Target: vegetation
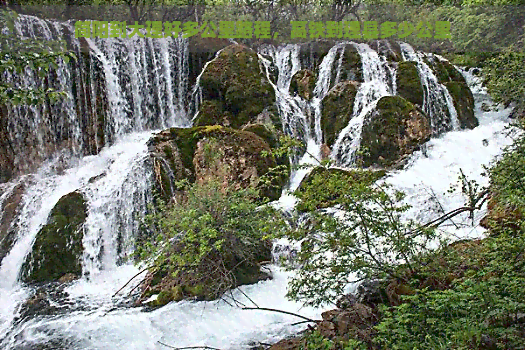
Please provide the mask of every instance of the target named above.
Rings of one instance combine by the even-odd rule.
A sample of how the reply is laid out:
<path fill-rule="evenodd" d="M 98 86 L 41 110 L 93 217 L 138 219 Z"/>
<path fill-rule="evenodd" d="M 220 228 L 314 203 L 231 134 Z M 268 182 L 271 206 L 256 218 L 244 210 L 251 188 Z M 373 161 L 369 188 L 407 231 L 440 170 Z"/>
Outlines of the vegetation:
<path fill-rule="evenodd" d="M 28 87 L 22 86 L 16 82 L 15 74 L 33 74 L 38 77 L 42 78 L 46 77 L 49 71 L 58 67 L 59 60 L 63 60 L 66 64 L 71 59 L 76 57 L 72 53 L 67 51 L 63 43 L 43 40 L 26 39 L 22 39 L 15 34 L 14 22 L 17 16 L 15 12 L 4 10 L 0 10 L 0 27 L 9 29 L 8 33 L 0 32 L 0 77 L 0 105 L 5 104 L 25 104 L 34 105 L 41 104 L 46 98 L 53 101 L 64 96 L 63 92 L 57 91 L 42 83 L 37 87 Z"/>
<path fill-rule="evenodd" d="M 282 225 L 279 214 L 269 206 L 260 206 L 258 191 L 251 187 L 243 189 L 223 181 L 225 173 L 229 171 L 224 164 L 220 163 L 221 156 L 211 143 L 206 145 L 205 153 L 209 169 L 213 169 L 208 176 L 191 185 L 181 183 L 177 187 L 185 189 L 184 194 L 171 203 L 159 205 L 159 209 L 147 217 L 147 222 L 151 235 L 139 249 L 139 260 L 151 260 L 153 274 L 147 294 L 162 291 L 165 297 L 167 289 L 178 292 L 163 302 L 180 299 L 184 296 L 194 296 L 201 299 L 211 300 L 222 296 L 226 291 L 239 285 L 253 283 L 261 279 L 260 264 L 271 259 L 271 243 L 265 240 L 265 236 Z"/>

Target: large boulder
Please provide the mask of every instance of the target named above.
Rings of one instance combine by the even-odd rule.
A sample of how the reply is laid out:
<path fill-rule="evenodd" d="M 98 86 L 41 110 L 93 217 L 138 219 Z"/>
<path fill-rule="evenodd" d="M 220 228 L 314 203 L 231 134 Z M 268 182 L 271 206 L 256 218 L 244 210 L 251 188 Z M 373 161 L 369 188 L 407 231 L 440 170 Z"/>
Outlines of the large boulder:
<path fill-rule="evenodd" d="M 448 61 L 434 58 L 428 62 L 432 68 L 439 82 L 447 88 L 453 100 L 457 112 L 460 125 L 462 129 L 466 128 L 471 129 L 480 125 L 474 114 L 474 99 L 471 91 L 463 75 Z"/>
<path fill-rule="evenodd" d="M 417 149 L 420 145 L 429 140 L 432 132 L 428 118 L 420 109 L 410 102 L 399 96 L 388 96 L 380 99 L 377 104 L 376 108 L 365 117 L 365 123 L 362 130 L 361 151 L 358 157 L 358 161 L 361 166 L 368 167 L 372 166 L 387 167 L 393 166 L 407 156 Z"/>
<path fill-rule="evenodd" d="M 353 115 L 354 101 L 360 83 L 353 81 L 343 81 L 331 89 L 322 101 L 321 110 L 321 128 L 323 132 L 324 141 L 328 146 L 332 146 L 335 142 L 340 131 L 346 127 Z"/>
<path fill-rule="evenodd" d="M 239 128 L 252 121 L 269 106 L 275 104 L 275 92 L 263 71 L 259 58 L 256 52 L 247 47 L 236 44 L 224 48 L 215 59 L 210 62 L 200 77 L 200 86 L 202 90 L 202 104 L 195 122 L 195 126 L 216 125 L 228 126 L 234 128 Z"/>
<path fill-rule="evenodd" d="M 420 77 L 417 67 L 416 63 L 411 61 L 405 61 L 399 62 L 396 74 L 396 78 L 397 94 L 412 103 L 416 105 L 422 106 L 424 97 L 423 92 L 423 88 L 421 84 Z"/>
<path fill-rule="evenodd" d="M 301 97 L 306 100 L 310 100 L 313 96 L 314 91 L 316 82 L 316 74 L 308 69 L 302 69 L 295 73 L 292 78 L 290 85 L 289 91 L 291 95 L 297 95 Z"/>
<path fill-rule="evenodd" d="M 73 192 L 64 196 L 60 199 L 52 210 L 46 223 L 40 230 L 37 235 L 31 252 L 26 259 L 22 267 L 22 280 L 29 283 L 50 282 L 59 280 L 63 276 L 67 274 L 82 275 L 82 269 L 81 261 L 83 252 L 83 225 L 87 216 L 87 204 L 82 194 L 78 192 Z"/>
<path fill-rule="evenodd" d="M 231 129 L 217 125 L 213 126 L 186 128 L 171 128 L 156 135 L 148 143 L 153 160 L 157 183 L 161 193 L 167 198 L 172 197 L 177 190 L 176 181 L 185 179 L 191 182 L 201 181 L 209 175 L 220 175 L 215 173 L 217 168 L 226 169 L 221 174 L 225 183 L 242 187 L 255 186 L 259 188 L 261 196 L 274 200 L 278 198 L 287 178 L 287 174 L 282 174 L 274 179 L 272 184 L 263 183 L 259 181 L 260 177 L 269 173 L 271 169 L 279 165 L 289 166 L 284 160 L 275 159 L 269 155 L 263 155 L 272 149 L 268 143 L 273 141 L 270 134 L 265 135 L 262 127 L 251 126 L 247 129 L 261 133 L 262 137 L 251 131 Z M 220 156 L 214 167 L 210 167 L 206 159 L 206 153 L 211 151 Z"/>

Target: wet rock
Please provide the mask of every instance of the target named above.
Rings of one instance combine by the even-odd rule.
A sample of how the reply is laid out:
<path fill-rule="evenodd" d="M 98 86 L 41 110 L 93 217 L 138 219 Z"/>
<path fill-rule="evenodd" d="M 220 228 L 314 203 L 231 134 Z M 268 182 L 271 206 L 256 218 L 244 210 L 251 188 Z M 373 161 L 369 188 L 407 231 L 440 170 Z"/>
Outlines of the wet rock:
<path fill-rule="evenodd" d="M 269 184 L 264 184 L 258 180 L 263 175 L 269 175 L 272 168 L 281 165 L 289 169 L 288 159 L 276 159 L 262 154 L 271 150 L 266 139 L 271 142 L 275 141 L 274 137 L 269 130 L 260 126 L 252 125 L 247 128 L 263 135 L 265 139 L 253 132 L 245 130 L 236 130 L 219 126 L 198 127 L 182 129 L 174 128 L 163 131 L 152 138 L 149 142 L 149 149 L 152 156 L 157 185 L 168 200 L 178 190 L 175 186 L 175 181 L 185 179 L 191 182 L 200 181 L 209 175 L 218 175 L 217 168 L 222 168 L 221 175 L 225 183 L 242 187 L 255 186 L 260 190 L 261 196 L 274 200 L 278 198 L 289 176 L 289 172 L 274 174 L 273 181 Z M 220 155 L 214 166 L 210 166 L 205 153 L 205 147 L 212 148 L 216 155 Z"/>
<path fill-rule="evenodd" d="M 399 43 L 395 41 L 382 39 L 383 40 L 378 40 L 369 45 L 381 55 L 386 57 L 388 61 L 393 62 L 399 62 L 403 60 L 401 49 Z"/>
<path fill-rule="evenodd" d="M 420 109 L 410 102 L 399 96 L 388 96 L 380 99 L 375 109 L 365 117 L 365 122 L 362 130 L 361 153 L 358 157 L 358 164 L 365 167 L 375 166 L 384 167 L 391 167 L 416 150 L 425 142 L 429 140 L 432 132 L 428 118 Z"/>
<path fill-rule="evenodd" d="M 316 81 L 316 74 L 310 70 L 306 69 L 302 69 L 293 75 L 290 85 L 289 92 L 292 96 L 294 95 L 298 95 L 306 100 L 310 100 L 313 96 L 313 92 L 315 87 Z"/>
<path fill-rule="evenodd" d="M 322 101 L 321 110 L 321 126 L 323 133 L 324 141 L 329 148 L 334 144 L 339 134 L 348 124 L 353 114 L 354 101 L 360 83 L 353 81 L 345 81 L 338 84 L 331 89 Z"/>
<path fill-rule="evenodd" d="M 444 85 L 448 90 L 454 102 L 461 128 L 464 129 L 472 129 L 480 124 L 474 114 L 474 99 L 472 94 L 464 77 L 450 62 L 436 58 L 429 59 L 429 63 L 440 83 Z"/>
<path fill-rule="evenodd" d="M 244 46 L 235 44 L 228 47 L 221 51 L 217 58 L 208 64 L 200 79 L 200 85 L 202 89 L 203 103 L 194 124 L 195 126 L 214 125 L 220 125 L 239 128 L 254 120 L 265 108 L 275 103 L 275 93 L 271 85 L 263 73 L 261 63 L 256 52 Z"/>
<path fill-rule="evenodd" d="M 0 209 L 0 264 L 10 250 L 16 239 L 16 224 L 15 219 L 18 214 L 22 197 L 25 187 L 25 183 L 19 183 L 13 188 Z"/>
<path fill-rule="evenodd" d="M 423 104 L 423 89 L 421 84 L 420 77 L 418 72 L 416 63 L 411 61 L 404 61 L 399 63 L 396 73 L 396 78 L 397 94 L 412 103 L 421 107 Z"/>
<path fill-rule="evenodd" d="M 82 267 L 81 262 L 83 250 L 82 240 L 83 238 L 83 225 L 87 216 L 87 205 L 82 194 L 78 192 L 72 192 L 62 197 L 57 203 L 51 212 L 46 224 L 41 228 L 36 237 L 32 250 L 26 259 L 22 267 L 22 280 L 28 283 L 57 281 L 62 276 L 69 273 L 77 275 L 82 275 Z"/>
<path fill-rule="evenodd" d="M 478 126 L 479 122 L 474 114 L 474 98 L 470 89 L 466 83 L 460 82 L 453 81 L 444 83 L 445 86 L 448 90 L 453 100 L 455 109 L 456 109 L 461 129 L 472 129 Z"/>

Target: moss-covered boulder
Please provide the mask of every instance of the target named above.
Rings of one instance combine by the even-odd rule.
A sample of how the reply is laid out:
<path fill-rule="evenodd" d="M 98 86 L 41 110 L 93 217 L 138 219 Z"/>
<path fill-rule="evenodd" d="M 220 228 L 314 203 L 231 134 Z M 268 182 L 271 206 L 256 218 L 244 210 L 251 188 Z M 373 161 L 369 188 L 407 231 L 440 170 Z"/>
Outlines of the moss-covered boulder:
<path fill-rule="evenodd" d="M 263 72 L 257 53 L 249 48 L 244 46 L 235 44 L 223 49 L 217 57 L 209 63 L 199 79 L 202 90 L 203 103 L 200 108 L 194 126 L 220 125 L 238 128 L 253 120 L 267 107 L 275 103 L 275 92 Z"/>
<path fill-rule="evenodd" d="M 417 67 L 416 63 L 411 61 L 405 61 L 399 62 L 396 74 L 396 78 L 397 94 L 402 97 L 414 104 L 422 106 L 424 97 L 423 92 L 423 88 L 421 84 L 420 77 Z"/>
<path fill-rule="evenodd" d="M 279 197 L 288 175 L 284 173 L 275 179 L 271 185 L 260 181 L 261 176 L 268 174 L 270 170 L 278 165 L 288 166 L 288 164 L 263 153 L 271 151 L 271 147 L 265 139 L 271 141 L 272 137 L 269 133 L 265 136 L 262 127 L 250 126 L 252 130 L 261 133 L 262 137 L 251 131 L 232 129 L 216 125 L 212 126 L 185 128 L 173 128 L 163 131 L 152 138 L 148 144 L 156 177 L 156 181 L 161 193 L 167 198 L 171 198 L 177 190 L 175 181 L 185 179 L 191 182 L 200 181 L 208 175 L 215 175 L 216 167 L 226 171 L 221 173 L 227 183 L 233 185 L 238 185 L 244 188 L 248 186 L 257 186 L 260 190 L 262 196 L 274 200 Z M 213 152 L 220 157 L 212 168 L 207 159 L 206 153 Z"/>
<path fill-rule="evenodd" d="M 316 74 L 308 69 L 302 69 L 294 74 L 291 81 L 289 91 L 290 95 L 298 95 L 306 100 L 310 100 L 313 96 L 313 92 L 315 88 L 316 80 Z"/>
<path fill-rule="evenodd" d="M 439 82 L 445 86 L 449 92 L 453 100 L 458 116 L 461 129 L 472 129 L 480 124 L 474 114 L 474 99 L 469 87 L 464 77 L 450 62 L 436 58 L 428 60 Z"/>
<path fill-rule="evenodd" d="M 323 132 L 324 141 L 328 146 L 332 146 L 336 140 L 339 132 L 347 126 L 353 114 L 354 102 L 359 85 L 359 83 L 352 81 L 345 81 L 338 84 L 328 92 L 322 101 L 321 108 L 321 128 Z"/>
<path fill-rule="evenodd" d="M 401 48 L 398 42 L 391 40 L 384 39 L 375 41 L 370 46 L 377 51 L 381 55 L 387 58 L 388 61 L 393 62 L 399 62 L 403 60 Z"/>
<path fill-rule="evenodd" d="M 362 67 L 361 57 L 356 49 L 353 45 L 349 44 L 344 46 L 344 51 L 341 63 L 340 80 L 341 82 L 346 80 L 351 81 L 363 82 Z"/>
<path fill-rule="evenodd" d="M 387 173 L 383 170 L 361 169 L 348 170 L 336 168 L 332 168 L 316 167 L 305 177 L 294 194 L 301 200 L 296 207 L 300 212 L 310 211 L 333 206 L 339 203 L 341 198 L 339 194 L 345 192 L 345 188 L 357 184 L 371 184 L 383 177 Z M 327 181 L 329 179 L 334 181 Z"/>
<path fill-rule="evenodd" d="M 79 192 L 73 192 L 64 196 L 60 199 L 52 210 L 46 224 L 40 230 L 37 235 L 31 252 L 26 259 L 22 267 L 22 280 L 29 283 L 47 282 L 56 281 L 66 274 L 82 275 L 82 269 L 81 261 L 83 252 L 83 225 L 87 216 L 87 205 L 83 195 Z"/>
<path fill-rule="evenodd" d="M 430 138 L 432 132 L 428 118 L 420 109 L 410 102 L 399 96 L 388 96 L 380 99 L 375 109 L 365 117 L 365 123 L 362 130 L 361 149 L 358 158 L 358 162 L 361 166 L 368 167 L 372 166 L 389 167 L 394 165 L 406 156 L 410 154 Z"/>
<path fill-rule="evenodd" d="M 461 129 L 472 129 L 478 126 L 479 122 L 474 114 L 474 98 L 472 93 L 470 89 L 467 84 L 462 82 L 451 81 L 444 84 L 448 90 L 453 100 L 455 108 L 457 112 L 460 125 Z"/>
<path fill-rule="evenodd" d="M 185 271 L 175 275 L 170 272 L 164 264 L 160 269 L 149 272 L 142 284 L 142 295 L 137 302 L 141 303 L 154 294 L 158 297 L 147 305 L 154 307 L 161 307 L 172 301 L 179 301 L 184 299 L 213 300 L 219 297 L 225 286 L 219 285 L 227 280 L 227 289 L 232 289 L 239 286 L 253 284 L 265 280 L 271 279 L 271 274 L 262 270 L 260 264 L 272 261 L 270 241 L 246 241 L 238 240 L 234 248 L 223 251 L 220 256 L 213 256 L 208 259 L 209 263 L 202 263 L 195 267 L 191 272 Z M 236 254 L 240 251 L 257 253 L 254 261 L 248 262 Z M 213 265 L 213 261 L 224 262 L 220 269 Z M 229 274 L 228 278 L 223 274 Z"/>

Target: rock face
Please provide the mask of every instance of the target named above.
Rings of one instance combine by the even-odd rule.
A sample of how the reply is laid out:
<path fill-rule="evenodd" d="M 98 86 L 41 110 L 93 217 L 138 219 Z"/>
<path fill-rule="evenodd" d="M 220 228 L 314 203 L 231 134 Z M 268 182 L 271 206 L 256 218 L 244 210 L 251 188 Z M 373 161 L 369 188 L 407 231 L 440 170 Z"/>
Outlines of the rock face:
<path fill-rule="evenodd" d="M 421 83 L 419 74 L 417 68 L 416 63 L 411 61 L 404 61 L 399 63 L 396 73 L 396 78 L 397 94 L 412 103 L 416 105 L 423 106 L 423 89 Z"/>
<path fill-rule="evenodd" d="M 0 208 L 0 264 L 10 250 L 16 238 L 16 227 L 13 226 L 13 219 L 17 216 L 20 209 L 20 204 L 25 187 L 24 183 L 20 183 L 14 187 Z"/>
<path fill-rule="evenodd" d="M 289 92 L 292 96 L 294 95 L 298 95 L 304 99 L 309 100 L 313 97 L 313 93 L 315 86 L 317 77 L 315 73 L 308 69 L 302 69 L 293 75 L 290 85 Z"/>
<path fill-rule="evenodd" d="M 329 146 L 332 146 L 335 142 L 340 131 L 347 126 L 353 114 L 354 100 L 360 83 L 353 81 L 345 81 L 338 84 L 330 90 L 322 101 L 321 126 L 325 143 Z"/>
<path fill-rule="evenodd" d="M 42 227 L 38 233 L 32 250 L 26 259 L 22 267 L 22 280 L 29 283 L 33 283 L 57 281 L 63 276 L 67 274 L 82 275 L 81 261 L 83 250 L 82 242 L 83 236 L 83 225 L 87 216 L 87 206 L 82 194 L 78 192 L 72 192 L 62 197 L 58 202 L 51 212 L 46 225 Z"/>
<path fill-rule="evenodd" d="M 205 154 L 206 144 L 211 148 L 211 152 L 220 155 L 219 166 L 224 165 L 227 170 L 223 175 L 226 183 L 237 185 L 244 188 L 248 186 L 258 186 L 262 196 L 272 199 L 277 199 L 287 179 L 284 174 L 271 185 L 259 185 L 259 178 L 268 173 L 270 169 L 280 164 L 285 165 L 283 160 L 276 160 L 269 156 L 263 156 L 262 152 L 270 152 L 270 147 L 267 141 L 253 132 L 227 128 L 220 126 L 207 126 L 183 129 L 177 128 L 168 129 L 158 134 L 149 141 L 149 147 L 153 160 L 157 183 L 162 194 L 167 198 L 173 196 L 177 190 L 174 185 L 175 181 L 186 179 L 190 182 L 199 181 L 215 170 L 207 165 Z M 252 126 L 251 129 L 263 134 L 267 130 L 260 127 Z M 265 138 L 271 142 L 271 135 L 267 134 Z"/>
<path fill-rule="evenodd" d="M 275 92 L 264 74 L 256 52 L 242 45 L 232 45 L 222 50 L 218 56 L 211 62 L 207 66 L 201 77 L 200 81 L 203 102 L 199 110 L 199 114 L 195 122 L 194 126 L 220 125 L 238 128 L 254 120 L 266 108 L 274 104 L 275 100 Z"/>
<path fill-rule="evenodd" d="M 432 131 L 428 119 L 423 112 L 411 103 L 399 96 L 388 96 L 380 99 L 377 104 L 376 109 L 367 116 L 362 132 L 361 148 L 362 152 L 358 159 L 359 164 L 365 167 L 373 166 L 388 167 L 395 165 L 398 162 L 405 156 L 410 154 L 422 144 L 429 140 Z"/>
<path fill-rule="evenodd" d="M 466 128 L 471 129 L 480 125 L 474 114 L 474 99 L 465 79 L 461 73 L 451 64 L 447 61 L 443 61 L 435 59 L 430 62 L 430 64 L 439 82 L 447 88 L 454 101 L 454 105 L 456 109 L 461 128 L 465 129 Z"/>

